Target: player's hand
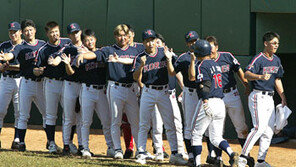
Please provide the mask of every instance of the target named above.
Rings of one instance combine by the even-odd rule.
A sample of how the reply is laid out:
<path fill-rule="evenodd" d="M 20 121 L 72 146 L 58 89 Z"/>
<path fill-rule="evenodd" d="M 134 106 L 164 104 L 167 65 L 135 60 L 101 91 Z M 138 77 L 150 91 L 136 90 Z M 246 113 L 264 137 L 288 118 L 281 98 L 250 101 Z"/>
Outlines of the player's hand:
<path fill-rule="evenodd" d="M 265 80 L 266 81 L 270 79 L 271 75 L 272 74 L 264 74 L 260 76 L 261 81 L 262 80 Z"/>
<path fill-rule="evenodd" d="M 141 62 L 141 66 L 144 66 L 146 63 L 146 56 L 143 56 L 140 58 Z"/>
<path fill-rule="evenodd" d="M 80 53 L 86 53 L 90 51 L 85 47 L 83 45 L 81 48 L 80 46 L 77 50 L 77 51 L 80 55 Z"/>
<path fill-rule="evenodd" d="M 181 103 L 183 99 L 182 100 L 183 95 L 183 91 L 179 94 L 178 98 L 178 102 L 180 102 Z"/>
<path fill-rule="evenodd" d="M 113 62 L 114 63 L 118 62 L 118 60 L 119 56 L 114 52 L 114 54 L 113 55 L 109 55 L 108 62 Z"/>
<path fill-rule="evenodd" d="M 53 65 L 54 58 L 51 56 L 48 58 L 48 63 L 47 61 L 48 65 Z"/>
<path fill-rule="evenodd" d="M 82 64 L 84 59 L 83 60 L 83 55 L 79 54 L 77 57 L 76 64 L 77 67 L 81 66 L 79 65 Z"/>
<path fill-rule="evenodd" d="M 168 61 L 171 61 L 173 54 L 170 49 L 166 46 L 164 48 L 164 52 L 166 57 Z"/>
<path fill-rule="evenodd" d="M 213 117 L 213 112 L 208 103 L 207 101 L 207 103 L 203 103 L 202 106 L 207 116 L 212 117 Z"/>
<path fill-rule="evenodd" d="M 64 52 L 61 56 L 62 62 L 63 62 L 67 65 L 69 65 L 71 61 L 71 57 L 69 53 L 68 57 Z"/>

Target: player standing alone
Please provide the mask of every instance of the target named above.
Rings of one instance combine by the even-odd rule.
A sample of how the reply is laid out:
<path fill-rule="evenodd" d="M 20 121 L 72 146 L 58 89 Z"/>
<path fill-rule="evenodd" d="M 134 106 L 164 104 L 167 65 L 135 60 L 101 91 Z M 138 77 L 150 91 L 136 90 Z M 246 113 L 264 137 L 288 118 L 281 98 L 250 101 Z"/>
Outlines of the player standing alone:
<path fill-rule="evenodd" d="M 279 41 L 280 37 L 277 33 L 273 32 L 266 32 L 263 37 L 264 50 L 257 55 L 252 58 L 249 64 L 245 69 L 245 76 L 251 83 L 253 87 L 253 90 L 249 96 L 248 102 L 254 128 L 250 132 L 243 147 L 241 155 L 239 159 L 239 167 L 244 167 L 247 162 L 246 158 L 254 145 L 260 137 L 259 149 L 257 161 L 255 167 L 267 167 L 271 166 L 265 161 L 266 156 L 273 134 L 275 109 L 273 100 L 274 88 L 280 96 L 282 100 L 282 104 L 283 106 L 287 105 L 286 98 L 284 92 L 283 85 L 281 79 L 283 77 L 284 71 L 279 57 L 275 55 L 276 52 L 279 46 Z"/>

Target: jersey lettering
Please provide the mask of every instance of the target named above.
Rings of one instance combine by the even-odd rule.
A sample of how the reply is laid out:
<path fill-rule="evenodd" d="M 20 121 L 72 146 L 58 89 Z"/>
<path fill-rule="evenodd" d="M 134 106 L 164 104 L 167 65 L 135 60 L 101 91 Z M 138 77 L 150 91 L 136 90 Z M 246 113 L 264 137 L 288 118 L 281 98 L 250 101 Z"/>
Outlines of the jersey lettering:
<path fill-rule="evenodd" d="M 275 73 L 276 75 L 277 71 L 278 73 L 279 67 L 275 66 L 269 66 L 267 67 L 263 67 L 263 74 L 270 74 Z"/>
<path fill-rule="evenodd" d="M 162 68 L 167 66 L 167 65 L 166 61 L 160 61 L 162 62 L 157 62 L 151 63 L 147 65 L 144 66 L 144 72 L 147 72 L 153 70 Z"/>

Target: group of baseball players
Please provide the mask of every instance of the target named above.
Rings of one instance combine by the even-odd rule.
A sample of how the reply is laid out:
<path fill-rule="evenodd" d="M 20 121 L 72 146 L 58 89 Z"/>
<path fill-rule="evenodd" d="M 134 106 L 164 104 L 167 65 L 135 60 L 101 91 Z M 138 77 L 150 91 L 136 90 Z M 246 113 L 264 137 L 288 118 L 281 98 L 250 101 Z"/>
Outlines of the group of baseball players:
<path fill-rule="evenodd" d="M 35 38 L 36 27 L 33 21 L 27 19 L 20 23 L 14 22 L 8 24 L 9 41 L 3 42 L 0 46 L 0 68 L 1 72 L 0 89 L 0 133 L 10 101 L 13 100 L 15 115 L 15 134 L 11 148 L 21 151 L 26 151 L 25 138 L 28 121 L 30 117 L 31 103 L 34 102 L 42 116 L 43 125 L 47 138 L 46 146 L 50 153 L 58 153 L 61 149 L 55 143 L 55 131 L 58 108 L 60 103 L 63 109 L 62 119 L 64 147 L 61 152 L 65 155 L 78 154 L 85 158 L 90 158 L 94 155 L 89 148 L 89 136 L 94 110 L 100 119 L 107 146 L 107 156 L 117 159 L 132 158 L 134 150 L 133 140 L 136 148 L 136 163 L 145 164 L 147 159 L 162 161 L 169 156 L 164 149 L 162 140 L 163 126 L 170 146 L 171 154 L 169 160 L 170 164 L 197 166 L 201 166 L 202 138 L 206 138 L 208 149 L 207 163 L 217 166 L 223 166 L 222 151 L 227 153 L 231 166 L 239 167 L 250 166 L 262 167 L 270 166 L 265 159 L 273 134 L 274 116 L 275 111 L 274 107 L 273 96 L 276 89 L 282 100 L 282 105 L 287 105 L 281 78 L 284 72 L 279 58 L 275 54 L 279 46 L 279 35 L 274 32 L 267 32 L 263 37 L 264 50 L 253 58 L 243 72 L 238 61 L 231 53 L 218 51 L 218 41 L 213 35 L 200 40 L 197 31 L 190 31 L 184 35 L 188 51 L 178 56 L 171 49 L 166 46 L 164 37 L 151 29 L 146 29 L 142 34 L 142 43 L 134 42 L 135 31 L 130 25 L 124 24 L 117 25 L 114 29 L 115 44 L 100 48 L 96 47 L 97 38 L 93 30 L 87 29 L 83 31 L 77 23 L 72 23 L 67 26 L 68 39 L 60 37 L 60 28 L 57 22 L 51 21 L 45 25 L 45 33 L 48 38 L 47 42 Z M 238 140 L 242 148 L 241 155 L 233 151 L 223 136 L 226 113 L 228 113 L 237 133 Z M 249 132 L 245 119 L 245 115 L 235 79 L 235 72 L 245 88 L 245 92 L 249 97 L 248 102 L 254 128 Z M 253 146 L 260 137 L 260 141 L 257 162 L 249 154 Z M 145 149 L 149 132 L 152 138 L 154 156 Z M 121 146 L 121 128 L 124 134 L 126 149 L 124 155 Z M 183 91 L 177 98 L 175 89 L 177 82 Z M 78 149 L 73 143 L 73 137 L 76 130 L 78 140 Z M 183 113 L 183 122 L 177 100 L 182 103 Z M 252 92 L 249 86 L 249 81 L 252 86 Z"/>

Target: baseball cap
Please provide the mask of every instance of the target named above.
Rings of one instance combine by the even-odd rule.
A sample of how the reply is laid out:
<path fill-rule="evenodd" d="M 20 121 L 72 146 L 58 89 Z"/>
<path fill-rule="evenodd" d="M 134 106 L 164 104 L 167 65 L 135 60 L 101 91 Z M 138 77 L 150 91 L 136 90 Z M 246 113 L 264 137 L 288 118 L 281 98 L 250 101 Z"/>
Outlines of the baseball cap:
<path fill-rule="evenodd" d="M 186 42 L 190 42 L 190 41 L 199 39 L 199 36 L 196 31 L 189 31 L 189 32 L 185 34 L 185 38 Z"/>
<path fill-rule="evenodd" d="M 67 33 L 70 34 L 73 32 L 78 31 L 80 31 L 81 30 L 79 25 L 76 23 L 72 23 L 68 25 L 67 28 Z"/>
<path fill-rule="evenodd" d="M 149 29 L 145 30 L 142 34 L 142 39 L 143 41 L 149 38 L 156 38 L 156 34 L 155 31 L 151 30 L 152 29 Z"/>
<path fill-rule="evenodd" d="M 16 31 L 21 30 L 21 25 L 17 22 L 12 22 L 8 24 L 8 30 L 15 30 Z"/>

